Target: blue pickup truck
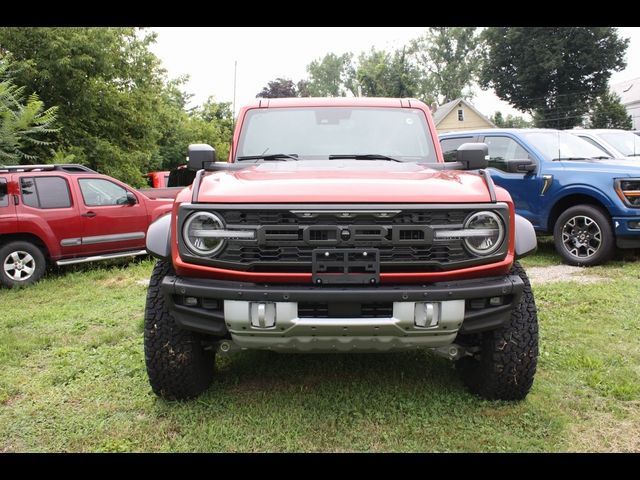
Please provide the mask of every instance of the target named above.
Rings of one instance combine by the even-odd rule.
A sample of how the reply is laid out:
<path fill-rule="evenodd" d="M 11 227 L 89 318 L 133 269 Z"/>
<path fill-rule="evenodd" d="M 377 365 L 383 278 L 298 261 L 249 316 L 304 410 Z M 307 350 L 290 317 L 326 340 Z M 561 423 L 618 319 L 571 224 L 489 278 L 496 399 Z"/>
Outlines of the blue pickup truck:
<path fill-rule="evenodd" d="M 615 160 L 584 140 L 564 131 L 548 129 L 489 129 L 446 133 L 439 135 L 445 161 L 454 161 L 457 147 L 468 142 L 483 142 L 489 146 L 489 171 L 495 183 L 509 191 L 515 203 L 518 214 L 528 219 L 539 234 L 553 234 L 556 249 L 567 264 L 589 266 L 604 263 L 612 257 L 616 248 L 640 248 L 640 160 Z"/>

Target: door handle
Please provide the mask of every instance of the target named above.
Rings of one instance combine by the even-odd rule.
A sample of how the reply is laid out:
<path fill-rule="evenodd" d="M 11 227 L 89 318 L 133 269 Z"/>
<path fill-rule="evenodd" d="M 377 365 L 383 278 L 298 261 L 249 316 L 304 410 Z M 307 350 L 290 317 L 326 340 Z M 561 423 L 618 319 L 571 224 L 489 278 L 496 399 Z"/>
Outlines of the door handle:
<path fill-rule="evenodd" d="M 87 217 L 91 218 L 96 216 L 96 213 L 92 211 L 87 212 L 80 215 L 83 217 Z"/>

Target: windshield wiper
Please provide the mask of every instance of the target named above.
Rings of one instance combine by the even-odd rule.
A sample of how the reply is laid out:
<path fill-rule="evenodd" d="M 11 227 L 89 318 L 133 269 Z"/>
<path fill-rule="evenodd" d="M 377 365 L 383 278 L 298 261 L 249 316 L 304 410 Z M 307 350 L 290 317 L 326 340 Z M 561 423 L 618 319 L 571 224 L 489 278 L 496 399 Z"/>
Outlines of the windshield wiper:
<path fill-rule="evenodd" d="M 403 162 L 403 161 L 395 158 L 384 155 L 378 154 L 336 154 L 334 155 L 329 155 L 329 160 L 338 159 L 344 159 L 367 160 L 383 160 L 399 162 Z"/>
<path fill-rule="evenodd" d="M 570 161 L 575 160 L 589 160 L 589 158 L 583 157 L 562 157 L 558 158 L 554 158 L 553 161 L 561 161 L 566 160 Z"/>
<path fill-rule="evenodd" d="M 603 160 L 612 159 L 612 157 L 608 156 L 595 156 L 590 158 L 598 160 Z"/>
<path fill-rule="evenodd" d="M 241 156 L 237 157 L 237 161 L 250 160 L 267 160 L 265 161 L 274 160 L 279 160 L 285 158 L 294 159 L 292 160 L 298 161 L 299 159 L 297 154 L 274 153 L 276 154 L 261 155 Z"/>
<path fill-rule="evenodd" d="M 640 153 L 632 153 L 627 155 L 625 156 L 640 156 Z"/>

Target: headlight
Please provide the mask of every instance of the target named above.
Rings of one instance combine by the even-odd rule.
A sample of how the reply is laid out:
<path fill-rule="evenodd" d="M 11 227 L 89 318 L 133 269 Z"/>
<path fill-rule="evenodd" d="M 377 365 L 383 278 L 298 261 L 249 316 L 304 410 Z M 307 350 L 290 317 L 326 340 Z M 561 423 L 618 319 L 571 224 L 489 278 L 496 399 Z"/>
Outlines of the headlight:
<path fill-rule="evenodd" d="M 496 251 L 502 243 L 505 231 L 502 219 L 496 213 L 488 211 L 480 211 L 472 214 L 465 220 L 463 233 L 464 244 L 469 251 L 477 255 L 486 256 Z"/>
<path fill-rule="evenodd" d="M 640 179 L 616 179 L 614 182 L 614 189 L 620 198 L 626 205 L 631 207 L 640 208 Z"/>
<path fill-rule="evenodd" d="M 219 237 L 216 233 L 220 231 L 224 230 L 224 224 L 221 218 L 215 214 L 210 212 L 196 212 L 187 218 L 183 228 L 183 237 L 187 246 L 193 253 L 203 256 L 212 256 L 224 247 L 224 239 Z"/>

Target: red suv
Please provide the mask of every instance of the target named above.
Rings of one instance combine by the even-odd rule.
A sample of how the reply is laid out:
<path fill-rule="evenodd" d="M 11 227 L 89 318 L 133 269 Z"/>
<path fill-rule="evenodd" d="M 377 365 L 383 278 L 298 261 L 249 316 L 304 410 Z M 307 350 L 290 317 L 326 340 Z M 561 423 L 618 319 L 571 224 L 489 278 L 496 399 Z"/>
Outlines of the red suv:
<path fill-rule="evenodd" d="M 90 261 L 145 254 L 145 240 L 147 228 L 151 222 L 171 209 L 172 198 L 153 199 L 114 178 L 100 174 L 82 165 L 0 166 L 0 284 L 11 287 L 34 283 L 44 274 L 47 264 L 65 265 Z"/>

